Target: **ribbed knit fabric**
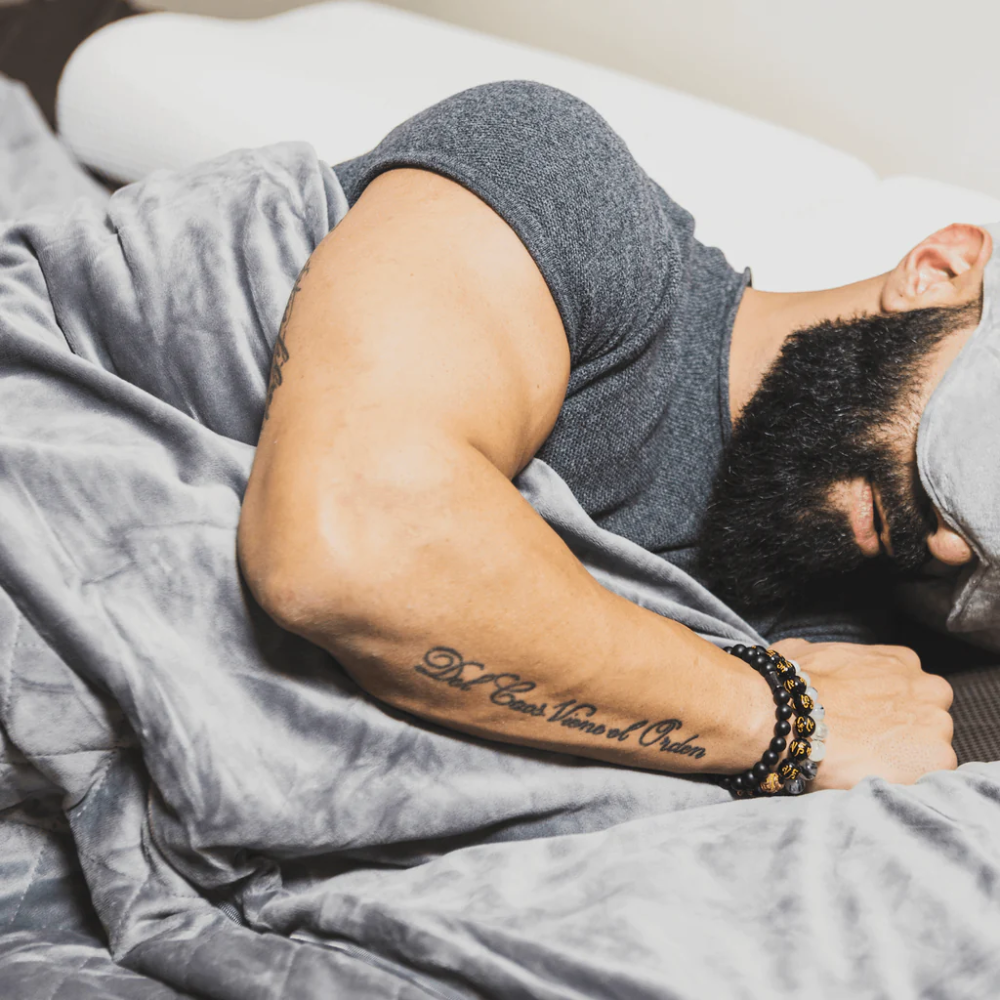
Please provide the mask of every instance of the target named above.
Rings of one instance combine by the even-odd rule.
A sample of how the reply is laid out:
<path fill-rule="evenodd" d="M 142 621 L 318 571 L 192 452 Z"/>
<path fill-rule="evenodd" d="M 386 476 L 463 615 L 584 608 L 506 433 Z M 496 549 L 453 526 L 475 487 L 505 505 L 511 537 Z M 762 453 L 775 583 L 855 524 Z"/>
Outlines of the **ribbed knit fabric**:
<path fill-rule="evenodd" d="M 972 761 L 988 762 L 1000 760 L 1000 665 L 982 669 L 966 670 L 947 676 L 954 689 L 954 702 L 952 708 L 955 730 L 953 744 L 960 764 Z"/>
<path fill-rule="evenodd" d="M 584 508 L 598 523 L 689 570 L 700 520 L 728 431 L 728 345 L 733 320 L 749 275 L 734 272 L 720 251 L 702 246 L 693 238 L 694 220 L 642 171 L 619 136 L 590 106 L 563 92 L 534 82 L 503 82 L 476 87 L 441 102 L 399 126 L 370 153 L 334 168 L 352 205 L 375 176 L 395 167 L 421 167 L 451 178 L 477 194 L 514 229 L 538 265 L 560 311 L 570 346 L 572 367 L 567 397 L 554 430 L 538 454 L 564 478 Z"/>

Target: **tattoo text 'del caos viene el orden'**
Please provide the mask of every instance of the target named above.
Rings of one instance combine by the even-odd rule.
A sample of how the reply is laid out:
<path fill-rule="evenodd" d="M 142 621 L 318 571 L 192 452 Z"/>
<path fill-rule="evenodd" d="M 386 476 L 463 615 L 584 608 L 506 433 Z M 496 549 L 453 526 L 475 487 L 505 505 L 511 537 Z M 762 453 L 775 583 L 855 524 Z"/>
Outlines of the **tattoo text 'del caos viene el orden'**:
<path fill-rule="evenodd" d="M 699 734 L 690 735 L 683 740 L 670 738 L 684 725 L 677 717 L 658 720 L 640 719 L 625 725 L 612 726 L 601 719 L 602 711 L 595 704 L 571 698 L 550 706 L 547 701 L 533 701 L 526 697 L 537 688 L 537 683 L 512 672 L 495 673 L 487 671 L 483 663 L 464 659 L 461 653 L 451 647 L 437 646 L 429 650 L 414 668 L 417 673 L 464 693 L 481 693 L 486 695 L 491 703 L 502 709 L 538 718 L 546 723 L 573 730 L 599 740 L 620 743 L 633 742 L 641 748 L 700 759 L 706 756 L 705 748 L 694 743 Z"/>
<path fill-rule="evenodd" d="M 266 393 L 263 420 L 265 421 L 269 418 L 271 404 L 276 391 L 283 381 L 283 368 L 290 356 L 286 339 L 286 330 L 292 314 L 295 299 L 301 288 L 303 279 L 310 270 L 308 260 L 298 275 L 285 308 L 273 350 L 269 378 Z"/>

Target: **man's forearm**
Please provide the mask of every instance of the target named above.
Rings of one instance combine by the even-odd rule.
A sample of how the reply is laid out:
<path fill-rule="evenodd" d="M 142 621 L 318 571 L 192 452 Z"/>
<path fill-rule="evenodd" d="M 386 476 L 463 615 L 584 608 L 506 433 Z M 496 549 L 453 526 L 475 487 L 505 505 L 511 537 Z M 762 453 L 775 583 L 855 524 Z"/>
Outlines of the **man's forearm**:
<path fill-rule="evenodd" d="M 603 684 L 580 682 L 567 678 L 538 682 L 546 672 L 544 665 L 535 672 L 494 671 L 485 663 L 464 656 L 458 649 L 435 645 L 411 669 L 426 681 L 422 691 L 418 684 L 402 707 L 447 726 L 487 738 L 590 756 L 650 769 L 678 771 L 728 771 L 735 768 L 725 757 L 736 749 L 728 747 L 728 735 L 716 729 L 717 724 L 697 725 L 699 713 L 695 710 L 695 725 L 689 712 L 672 714 L 670 691 L 628 692 L 616 702 Z M 609 669 L 621 669 L 623 685 L 637 681 L 639 672 L 616 662 Z"/>
<path fill-rule="evenodd" d="M 752 765 L 769 739 L 774 712 L 766 683 L 744 665 L 688 630 L 603 589 L 505 479 L 487 461 L 473 457 L 457 468 L 433 471 L 433 489 L 408 481 L 406 501 L 387 515 L 385 498 L 395 491 L 374 473 L 350 477 L 351 492 L 323 491 L 325 533 L 362 540 L 345 547 L 302 543 L 278 587 L 271 587 L 254 556 L 260 533 L 268 534 L 266 498 L 250 489 L 241 527 L 241 555 L 252 589 L 280 622 L 330 650 L 370 694 L 437 724 L 490 739 L 578 754 L 644 768 L 683 772 L 732 772 Z M 277 599 L 300 586 L 310 593 L 308 600 Z M 412 466 L 412 456 L 398 459 L 400 467 Z"/>

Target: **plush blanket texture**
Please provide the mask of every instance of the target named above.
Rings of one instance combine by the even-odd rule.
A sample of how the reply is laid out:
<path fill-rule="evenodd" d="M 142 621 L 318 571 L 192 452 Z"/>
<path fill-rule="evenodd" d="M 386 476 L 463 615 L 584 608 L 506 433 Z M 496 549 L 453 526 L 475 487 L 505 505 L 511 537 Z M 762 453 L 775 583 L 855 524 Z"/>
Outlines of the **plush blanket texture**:
<path fill-rule="evenodd" d="M 480 742 L 421 723 L 371 700 L 328 655 L 280 630 L 256 608 L 239 580 L 234 551 L 235 528 L 262 411 L 270 349 L 292 281 L 310 252 L 347 209 L 336 175 L 306 146 L 291 144 L 232 154 L 179 175 L 159 174 L 105 199 L 63 162 L 31 197 L 45 212 L 19 201 L 0 231 L 0 992 L 4 1000 L 197 997 L 218 1000 L 351 997 L 542 1000 L 738 997 L 984 997 L 1000 985 L 1000 765 L 969 765 L 904 788 L 877 781 L 793 800 L 734 802 L 711 784 Z M 720 642 L 757 639 L 748 626 L 682 572 L 594 525 L 551 469 L 536 461 L 518 487 L 604 584 Z"/>

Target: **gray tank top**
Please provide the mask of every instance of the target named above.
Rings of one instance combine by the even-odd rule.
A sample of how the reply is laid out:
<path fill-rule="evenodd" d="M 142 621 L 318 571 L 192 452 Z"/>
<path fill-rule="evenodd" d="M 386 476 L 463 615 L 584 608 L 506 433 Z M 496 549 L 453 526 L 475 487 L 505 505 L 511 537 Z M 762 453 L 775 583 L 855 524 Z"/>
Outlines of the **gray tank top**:
<path fill-rule="evenodd" d="M 464 185 L 492 207 L 516 232 L 541 270 L 560 312 L 571 351 L 571 373 L 566 397 L 556 424 L 538 455 L 558 471 L 595 522 L 690 570 L 699 526 L 729 427 L 728 356 L 731 329 L 749 274 L 733 271 L 719 250 L 703 246 L 693 237 L 694 221 L 637 164 L 623 141 L 589 105 L 559 90 L 532 82 L 503 82 L 473 88 L 435 105 L 396 128 L 373 151 L 334 168 L 352 205 L 375 176 L 394 167 L 426 168 Z"/>

